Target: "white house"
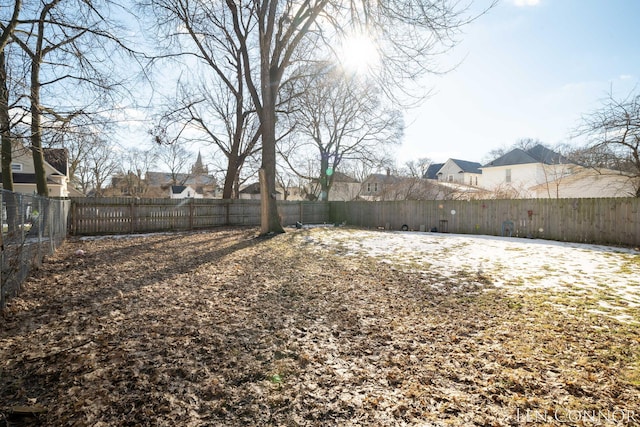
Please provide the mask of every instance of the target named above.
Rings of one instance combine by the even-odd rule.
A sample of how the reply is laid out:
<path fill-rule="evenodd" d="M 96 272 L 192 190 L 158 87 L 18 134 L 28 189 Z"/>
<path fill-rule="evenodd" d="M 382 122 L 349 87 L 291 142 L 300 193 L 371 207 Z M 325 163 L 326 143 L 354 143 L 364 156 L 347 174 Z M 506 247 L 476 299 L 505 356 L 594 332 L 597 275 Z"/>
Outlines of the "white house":
<path fill-rule="evenodd" d="M 557 179 L 540 184 L 531 188 L 537 198 L 585 198 L 608 197 L 635 197 L 636 190 L 640 184 L 637 177 L 632 177 L 618 171 L 607 169 L 602 169 L 586 168 L 575 164 L 571 169 L 571 174 L 562 176 Z"/>
<path fill-rule="evenodd" d="M 537 145 L 529 150 L 515 149 L 482 167 L 481 185 L 495 197 L 532 198 L 578 198 L 601 197 L 625 197 L 634 196 L 638 183 L 634 179 L 618 171 L 587 168 L 573 163 L 563 156 L 541 145 Z"/>
<path fill-rule="evenodd" d="M 572 169 L 575 165 L 559 154 L 541 145 L 537 145 L 529 150 L 515 149 L 481 167 L 482 174 L 480 181 L 480 186 L 493 193 L 495 197 L 533 198 L 537 197 L 537 191 L 532 188 L 554 181 L 560 180 L 572 173 Z"/>
<path fill-rule="evenodd" d="M 43 151 L 45 162 L 44 166 L 49 195 L 51 197 L 76 197 L 84 195 L 69 185 L 68 157 L 68 153 L 66 149 L 61 149 L 45 148 Z M 31 150 L 17 143 L 12 152 L 12 161 L 11 166 L 13 178 L 14 192 L 25 194 L 33 194 L 37 193 L 37 189 L 34 164 Z"/>
<path fill-rule="evenodd" d="M 438 181 L 461 184 L 478 187 L 482 172 L 480 169 L 481 165 L 480 163 L 456 159 L 448 159 L 445 163 L 441 165 L 435 173 L 435 177 Z M 433 172 L 428 169 L 427 173 Z"/>
<path fill-rule="evenodd" d="M 195 191 L 195 189 L 188 185 L 171 185 L 170 188 L 170 199 L 180 199 L 191 198 L 198 199 L 203 198 L 203 195 Z"/>

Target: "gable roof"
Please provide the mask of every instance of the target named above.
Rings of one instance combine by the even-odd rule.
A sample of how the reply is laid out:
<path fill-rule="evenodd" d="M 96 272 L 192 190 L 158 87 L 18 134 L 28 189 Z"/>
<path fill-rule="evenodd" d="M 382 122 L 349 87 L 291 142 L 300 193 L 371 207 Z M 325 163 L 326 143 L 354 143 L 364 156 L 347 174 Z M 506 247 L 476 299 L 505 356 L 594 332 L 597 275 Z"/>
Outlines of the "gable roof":
<path fill-rule="evenodd" d="M 549 149 L 540 144 L 539 144 L 525 151 L 519 148 L 517 148 L 490 162 L 482 167 L 492 167 L 514 165 L 537 163 L 541 163 L 550 165 L 555 164 L 571 163 L 569 160 L 560 154 Z"/>
<path fill-rule="evenodd" d="M 452 163 L 453 162 L 461 168 L 463 172 L 470 173 L 480 174 L 482 173 L 480 169 L 481 165 L 480 163 L 456 159 L 451 159 Z"/>
<path fill-rule="evenodd" d="M 429 165 L 423 176 L 423 178 L 428 179 L 437 180 L 437 173 L 444 165 L 444 163 L 435 163 L 430 165 Z"/>
<path fill-rule="evenodd" d="M 67 175 L 68 159 L 68 153 L 67 149 L 61 148 L 45 148 L 43 151 L 44 160 L 48 163 L 57 171 L 62 175 Z"/>
<path fill-rule="evenodd" d="M 174 194 L 181 194 L 187 187 L 188 186 L 182 185 L 172 185 L 171 188 L 171 192 Z"/>
<path fill-rule="evenodd" d="M 33 173 L 17 173 L 12 173 L 13 179 L 14 184 L 36 184 L 36 175 Z M 60 185 L 60 184 L 51 179 L 48 176 L 46 180 L 48 184 L 56 185 Z"/>
<path fill-rule="evenodd" d="M 176 181 L 184 185 L 215 185 L 216 181 L 214 176 L 206 175 L 198 175 L 179 173 L 175 175 Z M 156 186 L 160 186 L 167 185 L 173 182 L 173 177 L 171 173 L 163 172 L 147 171 L 145 174 L 145 180 L 149 185 Z"/>

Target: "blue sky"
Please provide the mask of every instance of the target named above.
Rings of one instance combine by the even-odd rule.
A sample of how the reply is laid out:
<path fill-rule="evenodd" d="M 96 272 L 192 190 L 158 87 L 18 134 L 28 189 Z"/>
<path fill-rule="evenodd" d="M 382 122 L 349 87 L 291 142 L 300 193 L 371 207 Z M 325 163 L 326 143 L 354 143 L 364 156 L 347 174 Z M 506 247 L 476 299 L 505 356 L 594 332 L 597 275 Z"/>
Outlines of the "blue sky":
<path fill-rule="evenodd" d="M 502 0 L 497 6 L 465 28 L 460 43 L 453 52 L 439 59 L 443 67 L 463 61 L 457 68 L 443 76 L 429 76 L 424 81 L 425 87 L 431 87 L 434 93 L 418 108 L 407 113 L 405 139 L 398 153 L 398 163 L 424 156 L 438 162 L 454 158 L 481 162 L 491 149 L 513 144 L 520 138 L 537 138 L 550 147 L 560 143 L 582 144 L 578 138 L 571 138 L 572 131 L 579 125 L 581 116 L 597 108 L 610 91 L 622 97 L 640 88 L 640 27 L 636 24 L 640 13 L 640 0 Z"/>

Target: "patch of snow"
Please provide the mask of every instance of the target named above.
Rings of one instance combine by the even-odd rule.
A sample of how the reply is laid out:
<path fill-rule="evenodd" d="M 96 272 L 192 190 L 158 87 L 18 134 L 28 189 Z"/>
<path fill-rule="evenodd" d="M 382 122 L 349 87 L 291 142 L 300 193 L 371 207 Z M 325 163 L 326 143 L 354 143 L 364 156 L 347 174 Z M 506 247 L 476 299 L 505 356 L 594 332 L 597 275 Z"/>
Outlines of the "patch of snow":
<path fill-rule="evenodd" d="M 496 285 L 511 290 L 544 289 L 569 295 L 573 298 L 584 298 L 590 295 L 611 297 L 617 302 L 601 308 L 613 311 L 640 306 L 640 254 L 635 250 L 607 246 L 505 237 L 367 230 L 336 228 L 313 231 L 304 239 L 323 248 L 340 250 L 344 255 L 364 255 L 378 258 L 383 262 L 406 267 L 416 271 L 434 271 L 445 276 L 454 277 L 461 274 L 477 274 L 488 278 Z"/>

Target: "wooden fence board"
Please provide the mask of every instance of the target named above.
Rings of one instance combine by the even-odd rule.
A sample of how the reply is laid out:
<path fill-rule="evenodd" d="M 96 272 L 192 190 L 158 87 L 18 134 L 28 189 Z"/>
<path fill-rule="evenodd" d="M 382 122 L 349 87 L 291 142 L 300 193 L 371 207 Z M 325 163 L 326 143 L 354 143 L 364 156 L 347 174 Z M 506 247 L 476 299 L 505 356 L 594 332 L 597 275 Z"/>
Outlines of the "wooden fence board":
<path fill-rule="evenodd" d="M 82 235 L 101 234 L 121 234 L 160 231 L 172 231 L 189 230 L 229 225 L 234 226 L 253 226 L 260 225 L 260 204 L 259 200 L 167 199 L 96 198 L 72 198 L 72 211 L 69 228 L 72 234 Z M 323 223 L 329 221 L 329 204 L 322 202 L 277 201 L 283 225 L 293 225 L 298 221 L 305 223 Z"/>
<path fill-rule="evenodd" d="M 373 228 L 381 227 L 399 230 L 406 224 L 411 230 L 434 229 L 451 233 L 497 235 L 510 234 L 515 237 L 543 238 L 562 241 L 640 246 L 640 198 L 582 198 L 578 199 L 535 199 L 479 200 L 394 201 L 372 202 L 359 201 L 349 202 L 330 202 L 330 222 L 346 222 L 351 225 Z"/>
<path fill-rule="evenodd" d="M 374 202 L 362 201 L 338 202 L 278 201 L 278 209 L 284 226 L 292 225 L 299 221 L 305 224 L 340 223 L 371 228 L 383 227 L 399 231 L 404 224 L 415 231 L 436 229 L 441 232 L 541 238 L 564 241 L 640 246 L 640 198 L 618 198 L 606 199 L 592 198 L 588 199 L 546 199 L 395 201 Z M 219 226 L 260 226 L 260 200 L 223 200 L 201 199 L 174 200 L 168 199 L 84 198 L 72 200 L 70 229 L 73 234 L 109 234 L 198 229 Z"/>

